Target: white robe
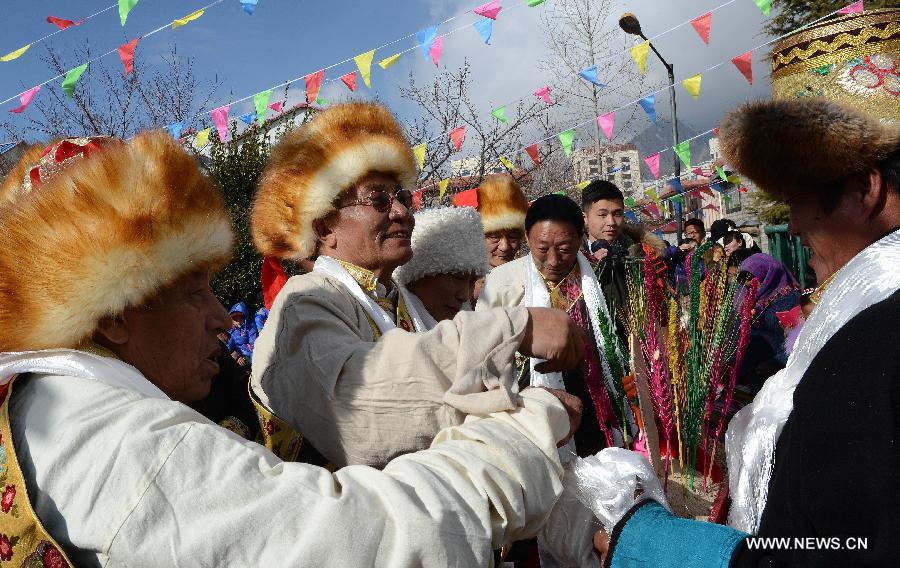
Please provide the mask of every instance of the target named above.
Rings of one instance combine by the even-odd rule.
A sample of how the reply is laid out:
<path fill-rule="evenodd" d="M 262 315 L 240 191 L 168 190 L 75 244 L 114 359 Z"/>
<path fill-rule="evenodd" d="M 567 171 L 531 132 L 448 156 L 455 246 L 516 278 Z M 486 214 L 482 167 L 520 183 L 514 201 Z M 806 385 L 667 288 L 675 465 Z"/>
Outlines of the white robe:
<path fill-rule="evenodd" d="M 463 425 L 441 431 L 430 449 L 395 459 L 382 471 L 360 465 L 333 472 L 304 464 L 282 462 L 263 447 L 241 439 L 181 404 L 171 401 L 128 364 L 71 350 L 20 355 L 0 353 L 0 378 L 34 369 L 37 373 L 21 377 L 14 386 L 10 412 L 14 442 L 33 505 L 41 521 L 78 566 L 489 566 L 493 549 L 536 533 L 561 490 L 561 472 L 554 442 L 568 431 L 567 413 L 551 394 L 533 388 L 517 396 L 517 410 L 481 418 L 470 416 Z M 66 377 L 54 371 L 53 362 L 72 370 Z"/>

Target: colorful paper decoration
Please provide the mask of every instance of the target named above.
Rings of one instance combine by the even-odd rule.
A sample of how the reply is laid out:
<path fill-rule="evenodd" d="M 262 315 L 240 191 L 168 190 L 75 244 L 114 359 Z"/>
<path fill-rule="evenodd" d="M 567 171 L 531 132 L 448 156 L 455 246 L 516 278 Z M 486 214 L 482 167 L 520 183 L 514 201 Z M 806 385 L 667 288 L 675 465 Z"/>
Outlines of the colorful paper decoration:
<path fill-rule="evenodd" d="M 614 128 L 615 120 L 615 112 L 610 112 L 603 115 L 597 117 L 598 124 L 606 136 L 611 141 Z"/>
<path fill-rule="evenodd" d="M 646 62 L 650 44 L 650 40 L 647 40 L 631 48 L 631 55 L 642 75 L 645 71 L 646 67 Z"/>
<path fill-rule="evenodd" d="M 456 194 L 453 199 L 455 207 L 470 207 L 478 209 L 477 188 L 473 189 L 470 189 Z"/>
<path fill-rule="evenodd" d="M 353 59 L 359 70 L 361 76 L 367 88 L 371 88 L 371 84 L 370 80 L 371 74 L 371 66 L 375 53 L 374 49 L 358 55 Z"/>
<path fill-rule="evenodd" d="M 17 59 L 27 51 L 31 47 L 31 43 L 25 46 L 7 54 L 1 57 L 0 56 L 0 61 L 5 62 L 11 61 Z"/>
<path fill-rule="evenodd" d="M 17 108 L 10 109 L 10 112 L 20 114 L 28 107 L 34 98 L 37 93 L 41 90 L 41 86 L 39 85 L 25 91 L 19 95 L 20 104 Z"/>
<path fill-rule="evenodd" d="M 180 19 L 177 19 L 172 22 L 172 29 L 176 29 L 186 25 L 190 22 L 198 19 L 205 13 L 205 9 L 200 9 Z"/>
<path fill-rule="evenodd" d="M 243 114 L 238 117 L 241 121 L 248 125 L 252 125 L 256 117 L 255 113 L 254 112 Z"/>
<path fill-rule="evenodd" d="M 177 141 L 178 141 L 184 128 L 184 122 L 182 121 L 169 124 L 166 128 L 172 137 Z"/>
<path fill-rule="evenodd" d="M 422 207 L 423 189 L 418 189 L 413 192 L 413 201 L 415 209 L 420 210 Z"/>
<path fill-rule="evenodd" d="M 440 60 L 442 55 L 443 47 L 443 36 L 438 36 L 434 41 L 429 51 L 430 56 L 435 65 L 435 66 L 439 66 Z"/>
<path fill-rule="evenodd" d="M 684 87 L 694 99 L 698 99 L 700 95 L 701 90 L 702 76 L 701 74 L 697 74 L 682 81 Z"/>
<path fill-rule="evenodd" d="M 691 24 L 694 28 L 700 37 L 707 45 L 709 44 L 712 12 L 710 11 L 691 20 Z"/>
<path fill-rule="evenodd" d="M 256 117 L 260 126 L 262 126 L 265 122 L 266 109 L 269 105 L 269 101 L 273 91 L 269 89 L 256 94 L 253 97 L 254 106 L 256 111 Z"/>
<path fill-rule="evenodd" d="M 652 94 L 640 99 L 639 104 L 648 116 L 650 118 L 651 122 L 655 124 L 657 120 L 657 117 L 655 109 L 655 95 Z"/>
<path fill-rule="evenodd" d="M 210 115 L 216 127 L 220 142 L 225 142 L 228 135 L 228 118 L 230 107 L 230 105 L 224 105 L 211 111 Z"/>
<path fill-rule="evenodd" d="M 735 66 L 747 80 L 749 84 L 753 84 L 752 61 L 752 50 L 732 59 L 732 61 Z"/>
<path fill-rule="evenodd" d="M 643 159 L 644 160 L 654 178 L 657 179 L 659 178 L 659 169 L 660 155 L 658 152 L 654 154 Z"/>
<path fill-rule="evenodd" d="M 760 10 L 764 16 L 768 17 L 770 15 L 771 9 L 772 0 L 754 0 L 755 3 Z"/>
<path fill-rule="evenodd" d="M 196 136 L 193 144 L 196 149 L 200 149 L 204 147 L 208 142 L 211 131 L 211 128 L 207 128 L 198 132 Z"/>
<path fill-rule="evenodd" d="M 636 201 L 632 198 L 627 196 L 624 200 L 624 205 L 628 207 L 633 207 L 636 205 Z"/>
<path fill-rule="evenodd" d="M 606 84 L 599 82 L 598 77 L 598 69 L 596 65 L 591 66 L 582 70 L 578 73 L 580 77 L 593 84 L 601 88 L 608 86 Z"/>
<path fill-rule="evenodd" d="M 423 170 L 424 168 L 426 149 L 426 143 L 421 143 L 421 144 L 414 146 L 413 149 L 414 156 L 420 170 Z"/>
<path fill-rule="evenodd" d="M 492 36 L 493 20 L 489 19 L 484 19 L 473 22 L 473 26 L 479 34 L 485 44 L 490 45 L 490 41 Z"/>
<path fill-rule="evenodd" d="M 720 179 L 727 182 L 728 180 L 727 174 L 725 172 L 720 166 L 716 165 L 714 165 L 715 170 Z"/>
<path fill-rule="evenodd" d="M 574 129 L 567 129 L 559 134 L 559 139 L 566 155 L 567 156 L 571 156 L 573 149 L 574 133 L 575 135 Z"/>
<path fill-rule="evenodd" d="M 591 182 L 590 180 L 586 180 L 576 184 L 576 188 L 580 191 L 584 191 L 582 190 L 587 187 Z"/>
<path fill-rule="evenodd" d="M 526 5 L 529 7 L 535 7 L 540 5 L 546 0 L 526 0 Z"/>
<path fill-rule="evenodd" d="M 540 161 L 538 149 L 538 144 L 533 144 L 525 148 L 526 153 L 528 154 L 535 166 L 539 168 L 541 164 Z"/>
<path fill-rule="evenodd" d="M 497 0 L 492 0 L 476 8 L 472 11 L 476 14 L 492 20 L 496 20 L 499 13 L 502 9 Z"/>
<path fill-rule="evenodd" d="M 240 5 L 241 3 L 242 8 L 248 15 L 252 15 L 258 3 L 258 0 L 240 0 Z"/>
<path fill-rule="evenodd" d="M 383 59 L 378 62 L 378 65 L 383 69 L 387 69 L 396 63 L 399 59 L 402 54 L 398 53 Z"/>
<path fill-rule="evenodd" d="M 319 92 L 325 71 L 323 69 L 304 77 L 305 82 L 306 96 L 308 102 L 315 102 L 318 97 Z"/>
<path fill-rule="evenodd" d="M 82 24 L 84 20 L 79 20 L 77 23 L 71 20 L 63 19 L 52 16 L 48 16 L 46 19 L 47 22 L 56 25 L 60 30 L 64 30 L 70 27 L 74 26 L 78 26 Z"/>
<path fill-rule="evenodd" d="M 465 126 L 460 126 L 450 131 L 449 135 L 456 150 L 458 152 L 460 151 L 465 138 Z"/>
<path fill-rule="evenodd" d="M 504 124 L 508 123 L 508 119 L 505 116 L 505 106 L 503 106 L 495 109 L 491 112 L 492 116 Z"/>
<path fill-rule="evenodd" d="M 675 146 L 673 146 L 673 149 L 687 169 L 690 169 L 691 152 L 690 145 L 690 140 L 686 140 L 679 143 Z"/>
<path fill-rule="evenodd" d="M 640 222 L 639 218 L 637 216 L 633 211 L 625 211 L 625 216 L 631 223 L 635 224 L 639 224 Z"/>
<path fill-rule="evenodd" d="M 325 107 L 329 105 L 330 104 L 329 100 L 326 99 L 320 96 L 316 96 L 315 104 L 321 107 Z"/>
<path fill-rule="evenodd" d="M 124 75 L 130 74 L 133 70 L 133 63 L 135 50 L 138 43 L 141 38 L 137 38 L 129 42 L 118 47 L 117 50 L 125 70 Z"/>
<path fill-rule="evenodd" d="M 443 179 L 441 180 L 440 180 L 438 185 L 439 189 L 439 197 L 442 199 L 444 196 L 449 185 L 449 179 Z"/>
<path fill-rule="evenodd" d="M 864 1 L 860 0 L 849 5 L 839 10 L 838 9 L 838 14 L 846 15 L 850 14 L 859 13 L 864 11 Z"/>
<path fill-rule="evenodd" d="M 645 191 L 645 196 L 646 194 L 649 198 L 655 202 L 659 202 L 659 197 L 655 190 L 652 188 L 650 188 Z"/>
<path fill-rule="evenodd" d="M 272 109 L 274 111 L 279 113 L 282 112 L 283 104 L 283 102 L 279 101 L 278 102 L 274 102 L 268 105 L 268 108 Z"/>
<path fill-rule="evenodd" d="M 76 85 L 82 74 L 86 71 L 89 64 L 85 63 L 67 72 L 62 84 L 62 89 L 68 98 L 72 99 Z"/>
<path fill-rule="evenodd" d="M 437 26 L 432 26 L 416 33 L 416 37 L 420 47 L 426 60 L 429 60 L 431 49 L 437 38 Z"/>
<path fill-rule="evenodd" d="M 118 10 L 120 17 L 121 25 L 124 27 L 128 16 L 132 10 L 138 2 L 138 0 L 118 0 Z"/>
<path fill-rule="evenodd" d="M 515 166 L 509 159 L 504 156 L 500 156 L 499 161 L 507 168 L 512 172 L 516 171 L 517 168 Z"/>
<path fill-rule="evenodd" d="M 548 105 L 552 105 L 552 101 L 550 97 L 551 90 L 549 86 L 546 86 L 541 88 L 534 92 L 534 95 L 540 98 L 544 103 Z"/>
<path fill-rule="evenodd" d="M 340 77 L 340 80 L 347 86 L 350 91 L 356 91 L 356 81 L 357 71 L 352 72 L 344 75 Z"/>

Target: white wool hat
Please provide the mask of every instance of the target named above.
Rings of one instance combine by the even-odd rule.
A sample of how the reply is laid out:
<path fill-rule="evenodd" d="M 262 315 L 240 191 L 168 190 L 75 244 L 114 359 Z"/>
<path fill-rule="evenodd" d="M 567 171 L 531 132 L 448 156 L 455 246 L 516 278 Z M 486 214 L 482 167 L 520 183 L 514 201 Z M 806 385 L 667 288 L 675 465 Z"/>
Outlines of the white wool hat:
<path fill-rule="evenodd" d="M 415 227 L 411 236 L 413 254 L 413 258 L 394 272 L 394 277 L 398 284 L 405 286 L 426 276 L 453 273 L 470 273 L 480 277 L 487 273 L 487 250 L 480 216 L 474 209 L 466 207 L 458 208 L 447 207 L 420 211 L 415 214 Z"/>

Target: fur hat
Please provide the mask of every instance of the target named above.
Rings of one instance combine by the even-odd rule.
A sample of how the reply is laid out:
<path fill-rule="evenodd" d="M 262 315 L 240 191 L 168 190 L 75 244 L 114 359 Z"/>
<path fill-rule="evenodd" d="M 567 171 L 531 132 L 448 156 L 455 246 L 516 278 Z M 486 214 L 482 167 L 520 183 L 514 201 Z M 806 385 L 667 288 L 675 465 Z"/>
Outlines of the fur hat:
<path fill-rule="evenodd" d="M 446 207 L 420 211 L 415 214 L 415 227 L 412 234 L 413 257 L 411 261 L 400 267 L 394 272 L 394 277 L 400 285 L 405 286 L 426 276 L 453 273 L 466 273 L 481 277 L 487 273 L 487 248 L 485 243 L 481 221 L 478 214 L 474 209 L 468 207 L 456 208 Z"/>
<path fill-rule="evenodd" d="M 305 260 L 316 252 L 316 240 L 313 223 L 335 210 L 334 201 L 367 174 L 377 172 L 396 175 L 402 187 L 413 190 L 416 182 L 417 172 L 411 147 L 401 127 L 387 108 L 379 104 L 356 102 L 336 105 L 318 113 L 311 121 L 286 135 L 274 149 L 261 178 L 253 209 L 251 229 L 255 246 L 265 256 Z"/>
<path fill-rule="evenodd" d="M 769 193 L 782 196 L 801 191 L 813 191 L 817 187 L 861 171 L 883 160 L 900 148 L 900 124 L 883 124 L 873 117 L 835 102 L 817 98 L 805 98 L 792 100 L 771 100 L 748 103 L 729 114 L 722 122 L 719 133 L 724 160 Z"/>
<path fill-rule="evenodd" d="M 221 265 L 229 258 L 232 240 L 231 226 L 218 191 L 200 172 L 196 163 L 167 133 L 159 131 L 143 133 L 127 143 L 109 142 L 86 157 L 69 160 L 63 170 L 44 176 L 30 192 L 20 186 L 14 201 L 0 208 L 0 234 L 4 234 L 4 249 L 0 263 L 0 352 L 74 347 L 91 336 L 101 318 L 121 314 L 125 308 L 141 304 L 170 283 L 196 269 Z M 29 166 L 23 163 L 13 171 L 30 172 Z M 12 183 L 3 186 L 12 192 Z"/>
<path fill-rule="evenodd" d="M 510 174 L 494 174 L 486 177 L 477 189 L 478 209 L 481 215 L 485 234 L 506 229 L 516 229 L 524 231 L 525 216 L 528 209 L 528 201 L 521 189 Z"/>

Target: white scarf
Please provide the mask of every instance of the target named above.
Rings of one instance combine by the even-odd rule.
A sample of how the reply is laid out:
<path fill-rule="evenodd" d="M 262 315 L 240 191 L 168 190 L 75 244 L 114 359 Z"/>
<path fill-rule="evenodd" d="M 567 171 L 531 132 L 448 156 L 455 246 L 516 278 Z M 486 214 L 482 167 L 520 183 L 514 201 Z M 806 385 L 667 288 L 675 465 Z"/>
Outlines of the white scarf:
<path fill-rule="evenodd" d="M 404 287 L 399 287 L 399 292 L 402 298 L 408 314 L 413 323 L 415 332 L 423 333 L 432 329 L 437 325 L 437 322 L 424 305 L 419 297 Z"/>
<path fill-rule="evenodd" d="M 753 534 L 758 531 L 761 517 L 767 501 L 768 489 L 774 465 L 775 447 L 782 430 L 792 411 L 794 391 L 814 358 L 831 337 L 860 312 L 886 299 L 900 287 L 900 231 L 896 231 L 863 250 L 841 269 L 823 295 L 820 302 L 802 329 L 785 368 L 768 379 L 750 406 L 743 408 L 732 420 L 725 438 L 730 480 L 732 504 L 729 514 L 729 526 Z"/>
<path fill-rule="evenodd" d="M 314 271 L 337 280 L 357 300 L 364 310 L 375 323 L 382 335 L 388 331 L 396 328 L 396 324 L 390 315 L 369 296 L 358 283 L 340 263 L 328 256 L 319 256 L 314 265 Z"/>

